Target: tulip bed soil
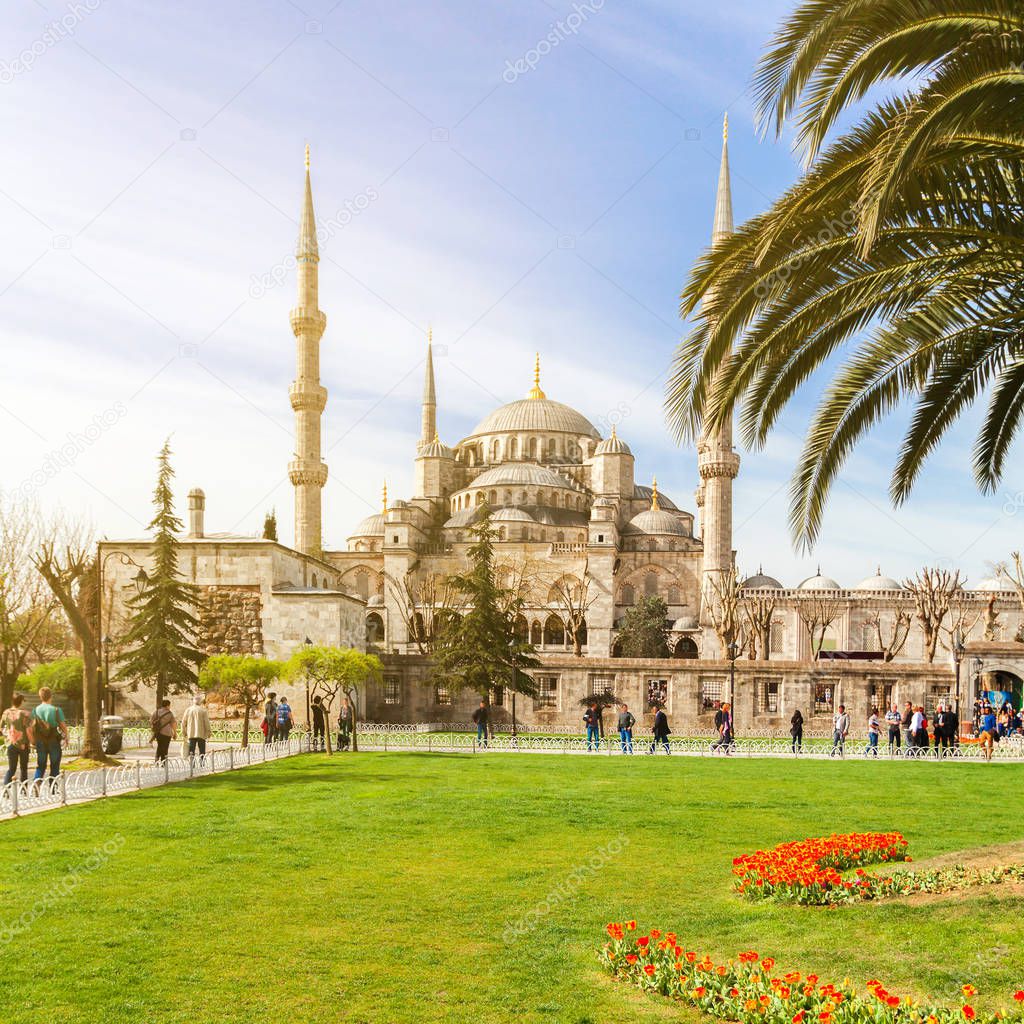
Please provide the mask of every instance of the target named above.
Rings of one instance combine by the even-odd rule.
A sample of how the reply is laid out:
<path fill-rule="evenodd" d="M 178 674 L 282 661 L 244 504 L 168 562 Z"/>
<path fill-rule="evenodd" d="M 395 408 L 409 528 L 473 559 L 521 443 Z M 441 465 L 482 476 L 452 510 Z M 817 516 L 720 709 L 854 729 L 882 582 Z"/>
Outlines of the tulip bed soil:
<path fill-rule="evenodd" d="M 1024 840 L 1024 819 L 1012 802 L 1024 779 L 1024 766 L 919 763 L 793 762 L 776 760 L 400 753 L 299 756 L 274 764 L 0 823 L 0 942 L 3 948 L 0 994 L 6 1024 L 193 1022 L 566 1022 L 570 1024 L 698 1019 L 697 1013 L 612 983 L 600 970 L 594 951 L 603 941 L 606 921 L 631 919 L 678 932 L 682 945 L 721 958 L 749 948 L 776 956 L 781 968 L 817 972 L 826 980 L 879 978 L 890 990 L 953 1001 L 967 980 L 982 990 L 976 1005 L 1001 1003 L 1021 982 L 1024 923 L 1019 893 L 995 885 L 918 905 L 898 901 L 830 909 L 744 902 L 731 891 L 733 856 L 793 839 L 839 831 L 900 830 L 919 860 Z"/>

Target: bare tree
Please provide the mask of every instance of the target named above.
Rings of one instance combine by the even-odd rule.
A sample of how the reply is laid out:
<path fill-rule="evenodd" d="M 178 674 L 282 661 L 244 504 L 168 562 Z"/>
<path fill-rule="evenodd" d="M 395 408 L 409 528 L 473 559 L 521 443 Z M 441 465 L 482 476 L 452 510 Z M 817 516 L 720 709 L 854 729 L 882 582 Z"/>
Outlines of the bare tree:
<path fill-rule="evenodd" d="M 879 649 L 883 653 L 883 662 L 891 662 L 903 649 L 907 641 L 912 621 L 912 617 L 909 611 L 898 604 L 894 618 L 884 628 L 881 613 L 877 611 L 866 619 L 866 623 L 873 628 Z"/>
<path fill-rule="evenodd" d="M 943 569 L 925 567 L 914 577 L 903 582 L 913 598 L 917 619 L 921 626 L 924 637 L 924 652 L 928 662 L 933 662 L 945 618 L 949 614 L 952 601 L 961 594 L 963 589 L 958 570 L 952 573 Z"/>
<path fill-rule="evenodd" d="M 548 598 L 559 606 L 565 617 L 566 625 L 573 644 L 573 652 L 575 656 L 582 657 L 581 635 L 589 609 L 597 597 L 597 593 L 591 593 L 591 578 L 585 563 L 582 578 L 570 574 L 562 574 L 550 586 Z"/>
<path fill-rule="evenodd" d="M 416 645 L 420 654 L 429 654 L 444 616 L 458 612 L 463 602 L 459 593 L 447 577 L 439 574 L 418 574 L 415 566 L 399 578 L 388 573 L 385 577 L 386 583 L 407 627 L 408 635 Z"/>
<path fill-rule="evenodd" d="M 30 659 L 43 660 L 55 656 L 66 645 L 67 635 L 58 610 L 58 603 L 33 564 L 32 558 L 42 539 L 41 517 L 34 503 L 0 495 L 0 705 L 5 708 L 10 705 L 17 679 L 27 669 Z"/>
<path fill-rule="evenodd" d="M 743 648 L 743 613 L 741 609 L 741 591 L 739 572 L 734 569 L 711 575 L 706 578 L 705 609 L 718 637 L 723 658 L 727 657 L 729 648 L 733 643 Z"/>
<path fill-rule="evenodd" d="M 801 597 L 797 607 L 798 615 L 806 630 L 809 640 L 812 660 L 816 659 L 821 652 L 828 629 L 838 618 L 842 610 L 841 602 L 821 596 Z"/>
<path fill-rule="evenodd" d="M 952 651 L 958 636 L 963 642 L 967 639 L 975 626 L 981 619 L 982 611 L 975 602 L 971 602 L 964 591 L 960 591 L 950 604 L 950 624 L 942 628 L 940 642 L 945 650 Z"/>
<path fill-rule="evenodd" d="M 1010 583 L 1017 597 L 1022 613 L 1024 613 L 1024 563 L 1020 551 L 1015 551 L 1011 552 L 1009 564 L 1005 561 L 995 564 L 995 574 L 997 579 L 1005 579 Z"/>
<path fill-rule="evenodd" d="M 748 640 L 748 649 L 751 660 L 756 659 L 759 650 L 762 660 L 770 660 L 770 647 L 771 627 L 775 612 L 777 601 L 775 597 L 769 594 L 741 594 L 740 599 Z"/>
<path fill-rule="evenodd" d="M 99 595 L 97 565 L 90 528 L 63 520 L 56 520 L 46 529 L 32 560 L 56 600 L 62 608 L 79 642 L 83 661 L 83 714 L 84 730 L 82 756 L 99 761 L 108 760 L 102 751 L 99 722 L 98 663 Z"/>

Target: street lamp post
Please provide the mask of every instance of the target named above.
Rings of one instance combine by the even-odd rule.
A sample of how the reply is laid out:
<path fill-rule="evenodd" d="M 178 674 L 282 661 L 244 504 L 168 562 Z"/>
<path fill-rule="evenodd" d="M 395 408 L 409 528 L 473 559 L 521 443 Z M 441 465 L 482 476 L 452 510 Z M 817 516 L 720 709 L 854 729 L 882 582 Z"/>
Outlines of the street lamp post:
<path fill-rule="evenodd" d="M 981 677 L 983 666 L 983 660 L 979 657 L 975 657 L 972 662 L 972 676 L 975 685 L 974 690 L 974 699 L 978 700 L 981 683 Z"/>
<path fill-rule="evenodd" d="M 958 747 L 960 736 L 961 704 L 961 664 L 965 651 L 962 632 L 958 629 L 953 636 L 952 650 L 955 668 L 955 698 L 954 705 L 956 721 L 956 734 L 954 738 L 954 745 Z"/>
<path fill-rule="evenodd" d="M 125 552 L 115 549 L 97 560 L 97 637 L 102 637 L 100 654 L 103 665 L 103 681 L 108 703 L 112 701 L 109 676 L 109 648 L 112 642 L 111 638 L 104 633 L 103 616 L 104 594 L 104 576 L 108 560 L 116 555 L 122 565 L 135 567 L 139 570 L 132 579 L 139 597 L 144 592 L 149 579 L 145 569 L 136 562 Z"/>
<path fill-rule="evenodd" d="M 110 714 L 114 714 L 114 708 L 113 693 L 110 687 L 109 672 L 109 656 L 112 639 L 108 634 L 102 638 L 103 662 L 103 675 L 105 695 L 105 699 L 101 703 L 101 718 L 104 713 Z"/>
<path fill-rule="evenodd" d="M 732 720 L 732 724 L 733 736 L 735 736 L 736 726 L 735 680 L 735 665 L 740 649 L 739 645 L 733 640 L 728 644 L 727 649 L 730 665 L 729 701 Z"/>

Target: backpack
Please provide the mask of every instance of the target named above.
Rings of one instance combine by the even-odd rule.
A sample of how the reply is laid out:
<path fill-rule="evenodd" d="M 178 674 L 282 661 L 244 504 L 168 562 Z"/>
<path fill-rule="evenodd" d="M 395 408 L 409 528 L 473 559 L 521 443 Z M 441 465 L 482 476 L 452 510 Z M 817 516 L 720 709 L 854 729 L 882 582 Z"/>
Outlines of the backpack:
<path fill-rule="evenodd" d="M 718 709 L 715 714 L 714 723 L 716 729 L 720 729 L 723 722 L 724 714 L 722 710 Z"/>
<path fill-rule="evenodd" d="M 288 724 L 290 715 L 290 706 L 286 704 L 280 704 L 277 708 L 277 719 L 278 725 L 284 725 Z"/>
<path fill-rule="evenodd" d="M 36 742 L 40 744 L 52 744 L 57 738 L 59 733 L 57 728 L 44 720 L 33 715 L 34 729 Z"/>

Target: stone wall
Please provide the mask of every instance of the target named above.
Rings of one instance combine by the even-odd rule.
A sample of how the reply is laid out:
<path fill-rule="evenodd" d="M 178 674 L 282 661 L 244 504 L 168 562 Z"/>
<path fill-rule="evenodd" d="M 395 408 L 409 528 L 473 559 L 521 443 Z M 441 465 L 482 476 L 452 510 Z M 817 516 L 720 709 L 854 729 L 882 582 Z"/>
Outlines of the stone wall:
<path fill-rule="evenodd" d="M 200 626 L 197 637 L 197 647 L 206 654 L 245 654 L 260 655 L 264 653 L 262 622 L 262 601 L 259 585 L 245 586 L 210 586 L 202 588 L 198 615 Z"/>

